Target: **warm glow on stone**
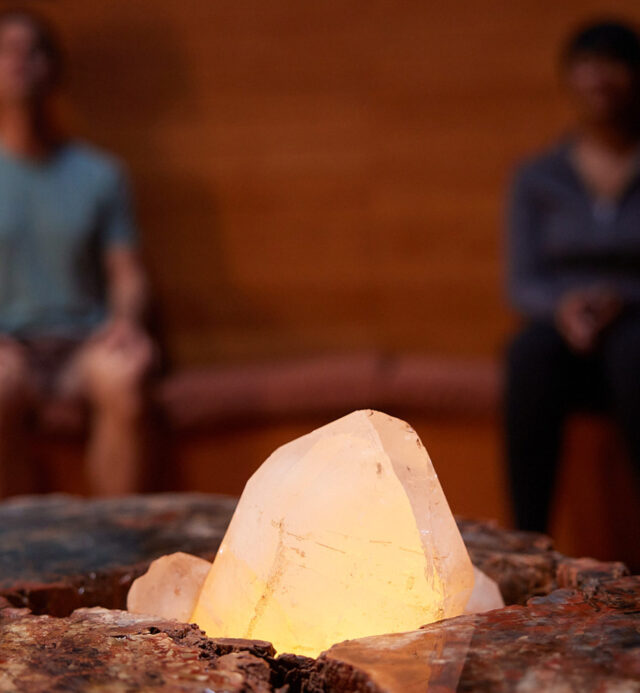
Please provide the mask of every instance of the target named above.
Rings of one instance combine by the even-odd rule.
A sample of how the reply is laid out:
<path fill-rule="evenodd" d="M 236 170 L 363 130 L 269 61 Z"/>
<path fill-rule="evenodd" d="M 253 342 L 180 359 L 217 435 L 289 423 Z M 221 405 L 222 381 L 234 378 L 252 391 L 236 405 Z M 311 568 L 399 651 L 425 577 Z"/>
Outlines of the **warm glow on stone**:
<path fill-rule="evenodd" d="M 473 585 L 472 565 L 428 455 L 413 429 L 402 421 L 374 411 L 357 411 L 276 450 L 248 481 L 190 620 L 212 635 L 270 640 L 278 651 L 315 656 L 333 644 L 346 639 L 415 629 L 429 622 L 462 614 Z"/>

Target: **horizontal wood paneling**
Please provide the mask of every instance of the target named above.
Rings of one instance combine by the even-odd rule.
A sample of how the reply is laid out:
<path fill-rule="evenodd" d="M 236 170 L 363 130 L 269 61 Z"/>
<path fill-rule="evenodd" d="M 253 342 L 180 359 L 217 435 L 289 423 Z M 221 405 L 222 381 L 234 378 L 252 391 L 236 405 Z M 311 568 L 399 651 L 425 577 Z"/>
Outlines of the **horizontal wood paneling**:
<path fill-rule="evenodd" d="M 566 119 L 554 65 L 557 44 L 577 20 L 606 10 L 640 18 L 640 8 L 635 1 L 461 0 L 450 4 L 423 0 L 334 0 L 317 3 L 288 0 L 114 0 L 43 0 L 34 2 L 59 25 L 69 51 L 69 93 L 75 125 L 80 133 L 125 158 L 133 172 L 145 250 L 173 354 L 178 364 L 260 358 L 318 350 L 370 347 L 475 355 L 496 353 L 510 325 L 502 296 L 501 215 L 504 186 L 514 161 L 551 139 Z"/>

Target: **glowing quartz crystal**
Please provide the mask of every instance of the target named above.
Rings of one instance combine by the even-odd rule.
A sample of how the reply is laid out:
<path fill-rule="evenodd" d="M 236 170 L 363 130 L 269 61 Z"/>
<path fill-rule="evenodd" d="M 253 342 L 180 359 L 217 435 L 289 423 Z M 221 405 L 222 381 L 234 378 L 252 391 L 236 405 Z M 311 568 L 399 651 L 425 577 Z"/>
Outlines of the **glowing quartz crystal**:
<path fill-rule="evenodd" d="M 278 651 L 315 656 L 337 642 L 353 638 L 410 630 L 440 619 L 463 614 L 474 582 L 472 565 L 427 452 L 413 429 L 407 423 L 375 411 L 367 410 L 352 413 L 276 450 L 248 481 L 190 619 L 213 637 L 237 637 L 270 640 Z"/>

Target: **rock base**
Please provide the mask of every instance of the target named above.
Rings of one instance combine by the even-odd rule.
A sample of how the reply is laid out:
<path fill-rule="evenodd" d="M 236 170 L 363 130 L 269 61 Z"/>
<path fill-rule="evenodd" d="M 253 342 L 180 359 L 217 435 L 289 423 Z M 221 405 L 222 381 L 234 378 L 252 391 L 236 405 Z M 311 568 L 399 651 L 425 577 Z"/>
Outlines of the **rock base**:
<path fill-rule="evenodd" d="M 582 691 L 640 691 L 640 576 L 605 580 L 585 590 L 560 589 L 545 597 L 531 599 L 527 606 L 513 606 L 479 615 L 444 620 L 412 632 L 369 637 L 335 645 L 316 660 L 284 654 L 277 658 L 269 642 L 207 638 L 196 626 L 99 608 L 79 610 L 67 617 L 38 616 L 0 603 L 0 691 L 82 691 L 98 689 L 117 693 L 134 690 L 247 692 L 256 693 L 416 693 L 458 691 L 516 691 L 520 693 Z"/>
<path fill-rule="evenodd" d="M 173 494 L 90 502 L 66 497 L 32 498 L 0 503 L 0 691 L 18 691 L 159 690 L 167 692 L 216 691 L 264 693 L 414 693 L 458 691 L 506 692 L 628 691 L 640 693 L 640 576 L 628 577 L 624 564 L 568 558 L 554 551 L 549 537 L 502 530 L 490 524 L 457 520 L 473 562 L 498 583 L 508 607 L 482 614 L 448 619 L 409 633 L 382 635 L 334 645 L 316 660 L 275 652 L 268 642 L 207 638 L 196 626 L 122 612 L 129 584 L 158 556 L 181 550 L 212 560 L 235 506 L 234 499 L 194 494 Z"/>

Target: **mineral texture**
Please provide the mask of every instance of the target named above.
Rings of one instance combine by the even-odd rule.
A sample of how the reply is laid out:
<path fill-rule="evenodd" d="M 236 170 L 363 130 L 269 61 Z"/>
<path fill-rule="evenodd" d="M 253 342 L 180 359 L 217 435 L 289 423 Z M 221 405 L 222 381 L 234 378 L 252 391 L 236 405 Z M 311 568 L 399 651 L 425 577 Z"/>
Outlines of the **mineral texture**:
<path fill-rule="evenodd" d="M 96 606 L 121 609 L 126 608 L 126 597 L 133 580 L 146 571 L 151 561 L 163 555 L 178 551 L 189 552 L 211 562 L 223 537 L 237 501 L 230 497 L 192 493 L 148 495 L 89 500 L 63 495 L 35 496 L 9 499 L 0 503 L 0 595 L 16 606 L 29 608 L 33 612 L 65 617 L 77 608 Z"/>
<path fill-rule="evenodd" d="M 276 656 L 272 647 L 266 642 L 206 637 L 196 626 L 118 611 L 82 609 L 65 618 L 30 615 L 28 610 L 12 608 L 0 597 L 0 691 L 34 693 L 96 691 L 115 693 L 158 690 L 164 693 L 383 693 L 570 693 L 638 693 L 640 689 L 640 576 L 611 579 L 605 564 L 586 566 L 577 561 L 569 578 L 583 587 L 558 589 L 546 597 L 532 598 L 527 606 L 512 606 L 477 615 L 468 615 L 437 622 L 415 631 L 375 636 L 336 644 L 316 660 L 291 654 Z"/>
<path fill-rule="evenodd" d="M 348 691 L 352 693 L 440 693 L 467 692 L 562 693 L 639 692 L 640 686 L 640 576 L 600 581 L 590 594 L 579 590 L 559 589 L 548 596 L 531 599 L 527 607 L 512 606 L 483 614 L 464 616 L 429 625 L 420 630 L 361 639 L 337 644 L 321 656 L 305 673 L 304 691 L 316 693 L 323 691 Z"/>
<path fill-rule="evenodd" d="M 204 693 L 209 690 L 230 693 L 269 693 L 275 689 L 270 684 L 271 672 L 266 659 L 274 653 L 269 643 L 237 640 L 213 640 L 206 638 L 196 626 L 99 608 L 82 609 L 65 618 L 31 615 L 27 609 L 3 608 L 0 602 L 0 691 L 33 693 L 101 691 L 112 693 L 161 690 L 165 693 Z"/>

